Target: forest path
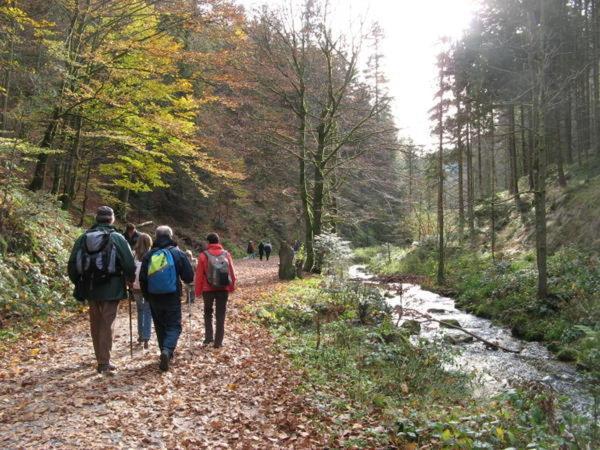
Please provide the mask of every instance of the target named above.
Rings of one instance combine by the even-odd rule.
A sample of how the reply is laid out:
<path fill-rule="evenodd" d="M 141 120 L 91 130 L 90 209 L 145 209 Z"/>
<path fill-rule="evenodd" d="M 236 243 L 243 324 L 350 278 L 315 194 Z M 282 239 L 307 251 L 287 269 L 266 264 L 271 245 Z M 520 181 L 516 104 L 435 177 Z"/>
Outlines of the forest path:
<path fill-rule="evenodd" d="M 319 446 L 320 440 L 313 424 L 314 415 L 305 400 L 294 393 L 301 376 L 274 350 L 272 340 L 266 331 L 253 324 L 241 306 L 266 293 L 285 286 L 277 280 L 277 259 L 267 262 L 244 260 L 238 263 L 239 288 L 232 297 L 227 317 L 224 347 L 219 350 L 201 347 L 203 328 L 201 300 L 193 305 L 192 351 L 187 343 L 190 331 L 187 304 L 183 308 L 183 331 L 170 371 L 162 374 L 158 368 L 158 349 L 153 337 L 149 350 L 144 350 L 136 343 L 132 360 L 129 353 L 129 329 L 127 304 L 123 301 L 116 322 L 112 361 L 120 370 L 113 376 L 97 375 L 87 315 L 76 316 L 71 324 L 53 333 L 20 342 L 10 352 L 3 355 L 0 370 L 0 448 L 48 447 L 207 448 L 303 448 Z M 137 335 L 134 312 L 134 341 Z"/>

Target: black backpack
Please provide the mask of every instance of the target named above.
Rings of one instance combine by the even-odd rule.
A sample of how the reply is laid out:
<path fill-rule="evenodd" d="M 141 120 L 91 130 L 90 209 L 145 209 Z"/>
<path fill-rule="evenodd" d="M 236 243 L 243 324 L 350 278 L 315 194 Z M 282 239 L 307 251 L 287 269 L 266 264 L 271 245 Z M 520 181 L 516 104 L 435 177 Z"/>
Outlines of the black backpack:
<path fill-rule="evenodd" d="M 111 277 L 119 274 L 117 263 L 117 251 L 111 236 L 114 231 L 97 230 L 93 229 L 87 231 L 84 235 L 78 252 L 76 256 L 76 268 L 77 272 L 87 288 L 92 288 L 96 285 L 105 283 Z"/>

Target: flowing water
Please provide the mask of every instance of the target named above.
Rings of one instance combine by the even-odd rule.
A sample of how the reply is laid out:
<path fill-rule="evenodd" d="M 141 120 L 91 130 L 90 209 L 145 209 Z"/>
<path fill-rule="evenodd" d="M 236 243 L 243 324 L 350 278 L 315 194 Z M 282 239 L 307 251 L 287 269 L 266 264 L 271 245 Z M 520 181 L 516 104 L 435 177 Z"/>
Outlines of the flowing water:
<path fill-rule="evenodd" d="M 559 396 L 567 398 L 570 405 L 580 413 L 590 414 L 593 403 L 593 399 L 585 375 L 577 371 L 573 365 L 556 360 L 544 346 L 535 342 L 527 342 L 513 337 L 508 329 L 494 325 L 490 321 L 456 309 L 454 300 L 425 290 L 418 285 L 402 284 L 402 295 L 398 295 L 400 284 L 390 283 L 387 292 L 388 302 L 392 307 L 401 306 L 405 309 L 411 309 L 439 320 L 455 319 L 465 329 L 485 339 L 510 349 L 521 350 L 517 354 L 488 348 L 485 344 L 477 340 L 456 345 L 450 343 L 444 344 L 459 349 L 453 367 L 474 374 L 475 394 L 481 396 L 497 394 L 510 389 L 513 385 L 528 382 L 538 382 L 553 389 Z M 441 327 L 439 323 L 432 321 L 422 321 L 420 336 L 430 340 L 444 340 L 444 335 L 448 335 L 456 340 L 467 335 L 459 331 Z M 372 277 L 365 270 L 365 266 L 357 265 L 350 269 L 350 277 L 368 282 Z M 401 319 L 400 323 L 413 317 L 408 316 Z"/>

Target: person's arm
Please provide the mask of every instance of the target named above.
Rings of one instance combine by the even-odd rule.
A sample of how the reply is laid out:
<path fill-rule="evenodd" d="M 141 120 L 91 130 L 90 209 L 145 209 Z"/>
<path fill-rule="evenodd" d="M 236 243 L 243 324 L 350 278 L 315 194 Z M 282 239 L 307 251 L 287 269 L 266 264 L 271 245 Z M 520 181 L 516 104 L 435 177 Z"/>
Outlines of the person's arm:
<path fill-rule="evenodd" d="M 122 268 L 124 276 L 127 281 L 131 283 L 135 280 L 136 268 L 133 254 L 129 245 L 124 237 L 119 233 L 112 233 L 111 237 L 115 246 L 117 250 L 117 254 L 121 268 Z"/>
<path fill-rule="evenodd" d="M 236 277 L 233 260 L 230 252 L 227 252 L 227 256 L 229 265 L 229 272 L 232 283 L 231 285 L 231 289 L 232 293 L 235 290 L 236 286 Z"/>
<path fill-rule="evenodd" d="M 195 295 L 199 297 L 202 293 L 202 286 L 204 285 L 205 273 L 206 256 L 204 253 L 200 253 L 197 266 L 195 280 Z"/>
<path fill-rule="evenodd" d="M 75 242 L 72 249 L 68 262 L 67 271 L 68 269 L 68 275 L 72 283 L 75 284 L 79 281 L 79 274 L 77 270 L 76 264 L 77 254 L 80 248 L 84 235 L 81 235 Z"/>
<path fill-rule="evenodd" d="M 179 275 L 182 281 L 187 284 L 194 282 L 194 272 L 192 267 L 186 254 L 181 251 L 182 250 L 177 249 L 173 249 L 173 251 L 177 252 L 177 265 Z"/>
<path fill-rule="evenodd" d="M 142 260 L 142 264 L 140 270 L 139 276 L 139 280 L 140 288 L 145 298 L 148 294 L 147 288 L 148 282 L 148 270 L 149 258 L 150 252 L 148 252 Z"/>

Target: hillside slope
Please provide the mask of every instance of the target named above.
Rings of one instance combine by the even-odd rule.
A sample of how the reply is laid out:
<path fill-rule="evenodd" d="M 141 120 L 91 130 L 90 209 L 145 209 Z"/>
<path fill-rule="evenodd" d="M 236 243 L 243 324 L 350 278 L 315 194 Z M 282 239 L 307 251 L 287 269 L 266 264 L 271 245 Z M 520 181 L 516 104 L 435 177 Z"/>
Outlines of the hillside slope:
<path fill-rule="evenodd" d="M 79 230 L 70 224 L 70 218 L 51 197 L 19 189 L 4 190 L 0 204 L 0 338 L 14 336 L 17 329 L 31 325 L 41 325 L 50 316 L 62 315 L 67 310 L 76 306 L 71 294 L 72 288 L 65 272 L 70 249 Z"/>

